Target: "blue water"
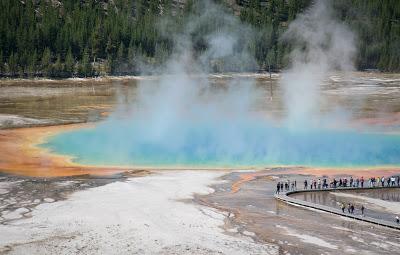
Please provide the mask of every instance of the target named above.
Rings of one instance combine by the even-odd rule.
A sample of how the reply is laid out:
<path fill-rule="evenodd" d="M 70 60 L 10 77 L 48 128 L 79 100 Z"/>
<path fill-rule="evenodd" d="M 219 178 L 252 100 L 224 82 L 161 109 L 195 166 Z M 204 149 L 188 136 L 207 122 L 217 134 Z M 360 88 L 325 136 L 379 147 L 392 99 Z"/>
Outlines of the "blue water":
<path fill-rule="evenodd" d="M 57 153 L 73 156 L 75 162 L 84 164 L 105 165 L 164 166 L 225 167 L 290 165 L 340 167 L 375 166 L 400 166 L 400 136 L 374 133 L 365 133 L 349 130 L 344 131 L 316 129 L 309 128 L 298 131 L 272 125 L 267 122 L 254 121 L 222 122 L 190 122 L 183 125 L 168 125 L 159 127 L 137 122 L 119 120 L 100 123 L 95 128 L 87 129 L 81 129 L 63 133 L 53 137 L 46 143 L 42 145 Z"/>

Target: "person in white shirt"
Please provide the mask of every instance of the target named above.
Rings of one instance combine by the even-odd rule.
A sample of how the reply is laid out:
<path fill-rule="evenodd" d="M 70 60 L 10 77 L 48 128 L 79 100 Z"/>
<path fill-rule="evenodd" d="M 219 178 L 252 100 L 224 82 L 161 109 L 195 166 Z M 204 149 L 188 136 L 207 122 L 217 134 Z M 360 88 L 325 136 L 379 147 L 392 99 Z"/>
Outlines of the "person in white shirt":
<path fill-rule="evenodd" d="M 395 177 L 391 177 L 390 180 L 391 178 L 391 185 L 392 187 L 395 186 Z"/>

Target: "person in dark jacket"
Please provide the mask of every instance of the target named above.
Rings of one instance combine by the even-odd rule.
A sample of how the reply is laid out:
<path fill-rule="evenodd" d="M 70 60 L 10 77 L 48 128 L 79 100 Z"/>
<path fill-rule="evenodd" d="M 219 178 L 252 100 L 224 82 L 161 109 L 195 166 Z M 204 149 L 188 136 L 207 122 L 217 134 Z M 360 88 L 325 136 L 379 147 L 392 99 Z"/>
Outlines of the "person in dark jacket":
<path fill-rule="evenodd" d="M 353 204 L 351 204 L 350 208 L 351 214 L 354 214 L 354 209 L 355 209 Z"/>

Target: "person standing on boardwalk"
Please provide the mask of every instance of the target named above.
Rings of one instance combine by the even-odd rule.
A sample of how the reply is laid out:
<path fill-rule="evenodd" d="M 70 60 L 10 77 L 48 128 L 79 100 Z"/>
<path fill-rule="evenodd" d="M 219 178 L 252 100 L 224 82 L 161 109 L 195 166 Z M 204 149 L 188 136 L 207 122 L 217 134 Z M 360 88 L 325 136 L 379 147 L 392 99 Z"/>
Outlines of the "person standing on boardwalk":
<path fill-rule="evenodd" d="M 400 221 L 399 216 L 396 216 L 396 223 L 399 224 L 400 224 Z"/>
<path fill-rule="evenodd" d="M 385 180 L 384 176 L 382 176 L 381 181 L 381 186 L 384 187 L 384 184 Z"/>
<path fill-rule="evenodd" d="M 363 188 L 364 184 L 364 179 L 365 178 L 361 177 L 361 188 Z"/>
<path fill-rule="evenodd" d="M 362 204 L 360 210 L 361 208 L 361 212 L 362 216 L 365 216 L 364 213 L 365 208 Z"/>
<path fill-rule="evenodd" d="M 348 208 L 347 206 L 348 212 L 349 213 L 351 213 L 351 205 L 352 204 L 348 203 Z"/>
<path fill-rule="evenodd" d="M 343 203 L 341 203 L 341 208 L 343 213 L 345 213 L 345 204 Z"/>
<path fill-rule="evenodd" d="M 278 182 L 277 185 L 276 194 L 279 194 L 280 192 L 280 182 Z"/>
<path fill-rule="evenodd" d="M 394 187 L 395 185 L 395 177 L 393 176 L 390 178 L 391 182 L 391 186 Z"/>
<path fill-rule="evenodd" d="M 307 180 L 304 180 L 304 189 L 307 190 L 308 188 L 308 184 Z"/>
<path fill-rule="evenodd" d="M 354 214 L 354 209 L 355 209 L 353 204 L 351 204 L 350 208 L 351 214 Z"/>

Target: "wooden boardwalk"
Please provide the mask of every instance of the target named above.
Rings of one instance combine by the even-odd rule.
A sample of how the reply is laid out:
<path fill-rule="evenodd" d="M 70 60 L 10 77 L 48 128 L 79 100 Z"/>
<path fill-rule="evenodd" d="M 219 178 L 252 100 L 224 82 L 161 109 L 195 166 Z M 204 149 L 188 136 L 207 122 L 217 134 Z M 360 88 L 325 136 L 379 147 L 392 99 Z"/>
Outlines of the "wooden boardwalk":
<path fill-rule="evenodd" d="M 323 205 L 313 203 L 293 198 L 289 196 L 291 194 L 307 192 L 320 192 L 327 191 L 350 190 L 364 190 L 373 189 L 396 188 L 400 187 L 377 187 L 373 188 L 367 187 L 369 188 L 337 188 L 335 189 L 331 188 L 315 190 L 300 190 L 296 191 L 282 192 L 279 194 L 275 194 L 274 197 L 278 200 L 285 202 L 285 203 L 297 205 L 322 211 L 342 216 L 374 224 L 394 229 L 400 230 L 400 224 L 397 224 L 395 221 L 391 222 L 370 217 L 366 216 L 352 214 L 348 213 L 344 213 L 339 209 Z"/>

